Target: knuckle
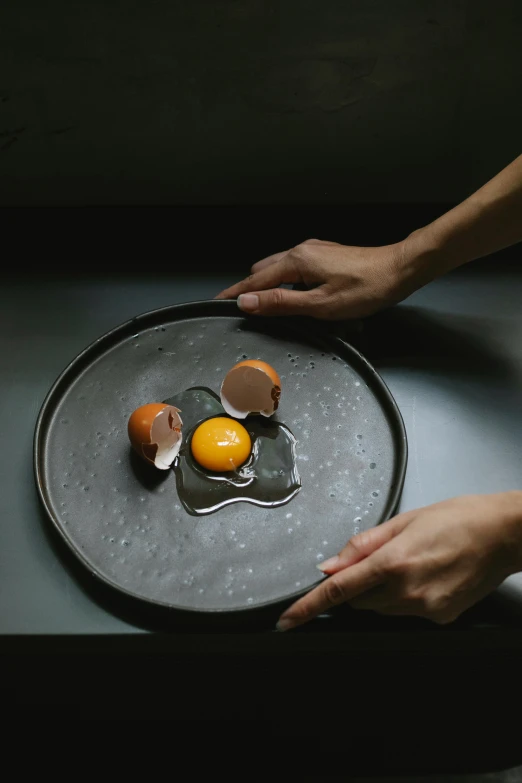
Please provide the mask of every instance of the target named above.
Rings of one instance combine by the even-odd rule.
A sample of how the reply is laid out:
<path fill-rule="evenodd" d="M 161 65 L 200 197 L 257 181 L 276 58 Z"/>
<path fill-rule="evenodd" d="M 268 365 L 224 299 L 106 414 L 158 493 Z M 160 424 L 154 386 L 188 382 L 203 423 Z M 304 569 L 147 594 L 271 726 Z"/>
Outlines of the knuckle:
<path fill-rule="evenodd" d="M 456 620 L 460 613 L 452 604 L 450 596 L 440 596 L 431 598 L 428 596 L 423 596 L 423 610 L 422 615 L 439 625 L 446 625 Z"/>
<path fill-rule="evenodd" d="M 363 531 L 358 534 L 350 539 L 350 542 L 355 549 L 361 554 L 363 554 L 366 552 L 371 551 L 372 538 L 373 538 L 371 530 L 369 531 Z"/>
<path fill-rule="evenodd" d="M 422 585 L 407 584 L 400 587 L 399 592 L 401 598 L 410 603 L 417 603 L 424 606 L 428 609 L 429 607 L 429 601 L 426 588 Z"/>
<path fill-rule="evenodd" d="M 385 568 L 386 572 L 391 576 L 400 579 L 407 575 L 407 574 L 410 569 L 410 565 L 409 560 L 406 554 L 402 552 L 396 552 L 386 561 Z"/>
<path fill-rule="evenodd" d="M 324 593 L 327 601 L 332 605 L 336 605 L 342 603 L 345 599 L 345 594 L 342 586 L 335 577 L 330 577 L 324 584 Z"/>
<path fill-rule="evenodd" d="M 345 549 L 352 554 L 356 555 L 358 558 L 362 558 L 372 551 L 372 530 L 368 531 L 363 531 L 351 537 L 348 542 Z M 375 567 L 379 567 L 377 563 Z"/>
<path fill-rule="evenodd" d="M 364 540 L 360 537 L 364 534 L 358 534 L 349 539 L 347 546 L 350 549 L 354 551 L 357 556 L 362 556 L 365 550 L 364 545 Z"/>
<path fill-rule="evenodd" d="M 284 302 L 284 296 L 283 289 L 279 288 L 275 288 L 270 291 L 266 294 L 267 302 L 268 306 L 278 308 L 283 306 Z"/>
<path fill-rule="evenodd" d="M 315 250 L 312 241 L 308 240 L 301 243 L 294 248 L 293 254 L 297 261 L 306 261 L 314 257 Z"/>

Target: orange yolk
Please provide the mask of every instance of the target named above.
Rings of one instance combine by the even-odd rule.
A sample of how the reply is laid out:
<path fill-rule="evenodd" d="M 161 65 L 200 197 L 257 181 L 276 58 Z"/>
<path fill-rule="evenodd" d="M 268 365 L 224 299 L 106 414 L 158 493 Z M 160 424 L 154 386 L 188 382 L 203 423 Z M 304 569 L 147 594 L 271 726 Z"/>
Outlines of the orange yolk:
<path fill-rule="evenodd" d="M 191 439 L 191 448 L 194 459 L 203 467 L 213 471 L 222 472 L 230 472 L 241 466 L 248 458 L 251 452 L 251 438 L 245 427 L 233 419 L 224 417 L 218 417 L 207 420 L 198 426 Z"/>

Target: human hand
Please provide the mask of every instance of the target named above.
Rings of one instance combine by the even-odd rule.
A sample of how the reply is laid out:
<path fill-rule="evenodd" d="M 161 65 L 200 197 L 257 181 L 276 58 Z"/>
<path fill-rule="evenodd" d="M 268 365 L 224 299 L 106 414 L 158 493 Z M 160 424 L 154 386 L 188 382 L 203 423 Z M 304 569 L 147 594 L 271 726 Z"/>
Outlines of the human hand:
<path fill-rule="evenodd" d="M 410 256 L 408 241 L 380 247 L 355 247 L 311 239 L 287 251 L 273 255 L 254 264 L 249 277 L 220 293 L 216 299 L 229 299 L 238 297 L 238 306 L 244 311 L 260 315 L 304 315 L 331 320 L 364 317 L 403 299 L 428 280 L 420 277 Z M 296 284 L 297 282 L 313 288 L 307 292 L 278 288 L 282 284 Z"/>
<path fill-rule="evenodd" d="M 522 568 L 522 492 L 507 492 L 501 494 L 460 497 L 399 515 L 378 527 L 363 532 L 352 538 L 340 553 L 319 566 L 330 577 L 285 611 L 279 620 L 278 630 L 286 630 L 305 623 L 335 605 L 346 602 L 355 609 L 366 609 L 389 615 L 416 615 L 443 624 L 453 621 L 463 612 L 489 593 L 511 574 Z"/>

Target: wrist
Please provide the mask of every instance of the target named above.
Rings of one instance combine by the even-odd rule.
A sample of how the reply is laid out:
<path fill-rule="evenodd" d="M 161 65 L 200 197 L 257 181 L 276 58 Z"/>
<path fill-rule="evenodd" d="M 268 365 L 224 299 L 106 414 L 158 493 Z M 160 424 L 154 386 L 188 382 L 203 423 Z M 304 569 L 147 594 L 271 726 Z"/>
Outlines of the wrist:
<path fill-rule="evenodd" d="M 479 255 L 473 247 L 473 229 L 480 215 L 478 210 L 473 208 L 468 204 L 459 206 L 441 216 L 431 223 L 412 232 L 401 244 L 401 272 L 405 281 L 411 281 L 412 286 L 419 287 L 448 272 L 474 259 Z"/>
<path fill-rule="evenodd" d="M 507 549 L 506 555 L 510 573 L 514 573 L 522 571 L 522 491 L 511 491 L 500 494 L 503 522 L 503 534 Z"/>
<path fill-rule="evenodd" d="M 396 277 L 400 282 L 402 299 L 449 270 L 446 269 L 443 249 L 439 247 L 433 236 L 426 233 L 426 229 L 422 228 L 413 232 L 396 246 Z"/>

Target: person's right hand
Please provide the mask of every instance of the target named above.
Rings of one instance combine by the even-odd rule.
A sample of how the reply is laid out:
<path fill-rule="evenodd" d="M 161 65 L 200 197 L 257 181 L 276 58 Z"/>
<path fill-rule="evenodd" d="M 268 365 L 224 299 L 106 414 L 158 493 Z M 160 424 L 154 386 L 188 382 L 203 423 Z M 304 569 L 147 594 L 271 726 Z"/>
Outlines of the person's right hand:
<path fill-rule="evenodd" d="M 253 265 L 250 276 L 219 294 L 216 299 L 238 298 L 238 307 L 247 312 L 260 315 L 305 315 L 323 319 L 333 320 L 364 317 L 403 299 L 428 280 L 419 281 L 407 252 L 407 241 L 380 247 L 367 247 L 345 246 L 337 243 L 310 239 L 289 250 L 266 258 Z M 311 290 L 305 291 L 282 289 L 280 284 L 306 284 Z"/>
<path fill-rule="evenodd" d="M 415 615 L 440 623 L 450 622 L 497 587 L 507 576 L 520 570 L 522 563 L 522 491 L 515 491 L 486 495 L 463 496 L 401 514 L 378 526 L 353 537 L 339 554 L 317 566 L 329 577 L 287 609 L 279 620 L 278 630 L 287 630 L 307 622 L 337 604 L 348 602 L 353 608 L 371 610 L 388 615 Z"/>

